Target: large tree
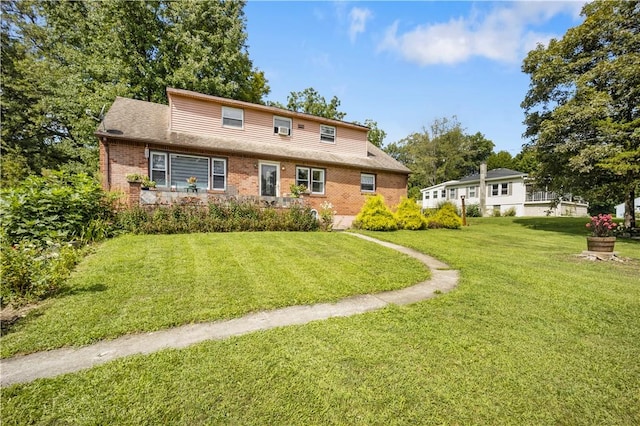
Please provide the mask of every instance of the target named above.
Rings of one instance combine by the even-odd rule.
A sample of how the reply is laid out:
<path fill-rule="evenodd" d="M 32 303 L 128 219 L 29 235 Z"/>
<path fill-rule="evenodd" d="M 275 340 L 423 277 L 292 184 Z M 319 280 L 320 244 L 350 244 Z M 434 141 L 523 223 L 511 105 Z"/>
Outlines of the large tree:
<path fill-rule="evenodd" d="M 26 163 L 22 170 L 38 172 L 43 168 L 72 168 L 93 171 L 97 170 L 97 153 L 94 132 L 100 111 L 118 95 L 162 103 L 166 102 L 165 88 L 169 86 L 258 103 L 269 91 L 263 72 L 254 68 L 247 52 L 243 1 L 126 1 L 122 0 L 82 1 L 6 0 L 1 2 L 2 12 L 1 52 L 2 56 L 1 103 L 3 164 L 7 157 L 14 165 Z M 7 170 L 14 174 L 20 167 L 3 167 L 3 180 L 7 180 Z"/>
<path fill-rule="evenodd" d="M 456 117 L 435 119 L 429 129 L 414 133 L 399 141 L 390 144 L 385 147 L 385 151 L 393 157 L 407 166 L 412 172 L 409 179 L 409 195 L 417 198 L 420 189 L 445 181 L 457 179 L 477 171 L 481 162 L 485 161 L 492 154 L 494 144 L 479 132 L 471 135 L 467 134 L 461 124 Z"/>
<path fill-rule="evenodd" d="M 329 102 L 315 90 L 311 86 L 299 92 L 291 92 L 287 100 L 288 100 L 286 108 L 292 111 L 306 113 L 322 117 L 339 120 L 343 120 L 346 115 L 346 113 L 338 111 L 338 107 L 340 106 L 340 101 L 335 95 Z"/>
<path fill-rule="evenodd" d="M 560 40 L 552 39 L 547 46 L 539 45 L 524 60 L 523 71 L 531 76 L 530 88 L 522 104 L 525 111 L 526 136 L 530 137 L 530 146 L 535 150 L 540 167 L 536 175 L 540 182 L 563 192 L 578 192 L 594 201 L 601 201 L 603 196 L 626 199 L 625 226 L 635 226 L 632 206 L 634 195 L 640 184 L 640 3 L 636 1 L 595 1 L 583 6 L 584 23 L 567 31 Z"/>

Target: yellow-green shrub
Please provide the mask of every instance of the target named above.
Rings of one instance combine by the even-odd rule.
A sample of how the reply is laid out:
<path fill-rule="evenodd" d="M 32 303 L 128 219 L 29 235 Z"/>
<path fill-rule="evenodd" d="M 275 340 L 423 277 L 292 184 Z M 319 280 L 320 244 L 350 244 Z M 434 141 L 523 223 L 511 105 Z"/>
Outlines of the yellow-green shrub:
<path fill-rule="evenodd" d="M 374 196 L 368 196 L 362 208 L 356 217 L 353 224 L 355 228 L 377 231 L 385 231 L 396 230 L 398 226 L 394 216 L 390 209 L 385 205 L 383 197 L 379 194 Z"/>
<path fill-rule="evenodd" d="M 410 198 L 403 197 L 396 210 L 395 217 L 399 228 L 410 230 L 416 230 L 425 229 L 427 224 L 425 217 L 422 215 L 421 210 L 416 201 Z"/>
<path fill-rule="evenodd" d="M 456 208 L 453 204 L 445 203 L 434 213 L 426 218 L 428 228 L 436 228 L 459 229 L 462 225 L 462 220 L 456 212 Z"/>

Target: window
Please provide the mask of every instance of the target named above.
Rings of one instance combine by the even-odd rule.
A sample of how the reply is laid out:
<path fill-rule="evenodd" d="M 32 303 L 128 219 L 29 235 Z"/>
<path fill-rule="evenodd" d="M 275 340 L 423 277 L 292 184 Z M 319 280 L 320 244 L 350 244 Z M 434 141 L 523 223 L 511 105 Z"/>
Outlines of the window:
<path fill-rule="evenodd" d="M 493 184 L 490 186 L 491 190 L 491 195 L 494 196 L 504 196 L 509 195 L 510 185 L 509 183 L 503 183 L 499 184 Z"/>
<path fill-rule="evenodd" d="M 424 199 L 430 199 L 430 194 L 428 191 L 424 193 Z"/>
<path fill-rule="evenodd" d="M 366 192 L 375 192 L 375 175 L 362 173 L 361 176 L 361 191 Z"/>
<path fill-rule="evenodd" d="M 242 109 L 235 108 L 223 106 L 222 109 L 222 123 L 224 127 L 229 127 L 243 129 L 243 118 L 244 114 Z"/>
<path fill-rule="evenodd" d="M 475 186 L 470 186 L 472 187 L 468 187 L 467 193 L 469 198 L 473 198 L 477 197 L 476 192 L 477 194 L 477 187 Z"/>
<path fill-rule="evenodd" d="M 212 182 L 211 189 L 216 190 L 226 190 L 226 159 L 220 159 L 214 158 L 211 160 L 212 164 Z"/>
<path fill-rule="evenodd" d="M 151 180 L 156 182 L 157 186 L 167 186 L 167 155 L 164 153 L 152 153 L 151 156 L 150 172 L 150 176 Z"/>
<path fill-rule="evenodd" d="M 453 188 L 450 188 L 449 191 L 449 199 L 451 199 L 453 200 L 457 198 L 457 189 Z"/>
<path fill-rule="evenodd" d="M 170 154 L 170 183 L 177 188 L 182 188 L 188 186 L 187 179 L 192 176 L 197 177 L 197 188 L 202 189 L 208 189 L 209 173 L 209 159 L 205 157 L 201 157 L 178 154 Z"/>
<path fill-rule="evenodd" d="M 438 197 L 438 191 L 436 190 L 434 191 L 433 192 L 433 199 L 437 199 Z"/>
<path fill-rule="evenodd" d="M 291 136 L 292 121 L 288 118 L 274 116 L 274 134 L 278 134 L 284 136 Z"/>
<path fill-rule="evenodd" d="M 441 198 L 446 198 L 446 190 L 443 188 L 441 191 Z"/>
<path fill-rule="evenodd" d="M 336 129 L 335 127 L 331 126 L 324 125 L 320 125 L 320 140 L 323 142 L 331 143 L 335 143 Z"/>
<path fill-rule="evenodd" d="M 185 188 L 188 186 L 187 179 L 192 176 L 197 177 L 197 188 L 202 189 L 226 190 L 227 159 L 221 158 L 212 158 L 200 156 L 179 154 L 170 154 L 162 152 L 150 152 L 150 171 L 151 179 L 154 180 L 159 187 L 166 187 L 170 185 L 178 189 Z"/>
<path fill-rule="evenodd" d="M 325 190 L 325 169 L 320 169 L 304 167 L 296 167 L 296 185 L 304 185 L 313 194 L 324 194 Z"/>

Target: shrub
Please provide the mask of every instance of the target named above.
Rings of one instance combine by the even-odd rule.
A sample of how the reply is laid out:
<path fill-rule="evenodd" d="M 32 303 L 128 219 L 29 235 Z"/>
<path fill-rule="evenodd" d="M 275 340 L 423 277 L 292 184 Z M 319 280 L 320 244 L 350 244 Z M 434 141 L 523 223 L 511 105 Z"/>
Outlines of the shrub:
<path fill-rule="evenodd" d="M 506 217 L 511 217 L 516 216 L 516 208 L 514 207 L 510 207 L 510 208 L 506 210 L 501 214 Z"/>
<path fill-rule="evenodd" d="M 324 231 L 331 231 L 333 227 L 333 222 L 335 213 L 336 213 L 333 209 L 333 205 L 326 201 L 321 204 L 319 214 L 320 228 Z"/>
<path fill-rule="evenodd" d="M 44 246 L 28 241 L 24 241 L 11 245 L 3 237 L 2 249 L 0 255 L 0 267 L 2 278 L 0 282 L 0 294 L 2 306 L 10 303 L 16 305 L 41 299 L 58 291 L 82 255 L 81 251 L 68 244 L 57 244 Z"/>
<path fill-rule="evenodd" d="M 214 200 L 206 204 L 200 202 L 197 198 L 183 200 L 180 204 L 145 208 L 137 206 L 120 212 L 118 216 L 118 222 L 121 229 L 127 232 L 138 234 L 163 234 L 209 232 L 254 231 L 314 231 L 318 229 L 319 223 L 314 217 L 309 207 L 295 204 L 287 209 L 266 208 L 253 201 L 223 200 Z"/>
<path fill-rule="evenodd" d="M 427 224 L 426 220 L 421 212 L 420 206 L 412 199 L 403 197 L 397 208 L 395 215 L 399 228 L 410 230 L 414 230 L 425 229 Z"/>
<path fill-rule="evenodd" d="M 495 217 L 501 217 L 501 212 L 499 208 L 494 208 L 492 212 L 492 216 Z"/>
<path fill-rule="evenodd" d="M 380 195 L 376 195 L 374 196 L 368 196 L 362 208 L 356 217 L 353 224 L 355 228 L 377 231 L 385 231 L 396 230 L 398 226 L 393 214 L 388 207 L 384 203 L 384 198 Z"/>
<path fill-rule="evenodd" d="M 426 218 L 428 228 L 438 228 L 457 229 L 461 228 L 462 224 L 462 220 L 456 212 L 456 208 L 450 203 L 445 203 L 434 213 Z"/>
<path fill-rule="evenodd" d="M 97 180 L 85 174 L 71 174 L 67 172 L 49 172 L 42 176 L 29 176 L 14 187 L 2 190 L 0 200 L 0 223 L 5 232 L 9 244 L 15 244 L 25 240 L 42 245 L 48 242 L 62 242 L 97 235 L 103 236 L 110 234 L 106 229 L 114 213 L 113 200 L 101 188 Z M 98 222 L 103 231 L 97 232 Z"/>
<path fill-rule="evenodd" d="M 481 217 L 482 215 L 481 213 L 479 204 L 473 204 L 466 206 L 466 216 L 469 217 Z"/>

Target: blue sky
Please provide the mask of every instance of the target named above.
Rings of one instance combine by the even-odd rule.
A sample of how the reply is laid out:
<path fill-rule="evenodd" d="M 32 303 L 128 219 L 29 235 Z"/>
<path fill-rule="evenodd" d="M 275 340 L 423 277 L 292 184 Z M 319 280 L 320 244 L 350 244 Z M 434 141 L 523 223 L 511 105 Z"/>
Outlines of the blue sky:
<path fill-rule="evenodd" d="M 371 117 L 387 133 L 386 144 L 399 140 L 430 125 L 437 118 L 456 116 L 468 133 L 480 132 L 495 143 L 495 151 L 505 150 L 514 155 L 521 151 L 524 115 L 520 105 L 528 89 L 529 77 L 521 72 L 522 59 L 539 42 L 546 43 L 551 37 L 560 38 L 570 28 L 582 23 L 579 13 L 584 2 L 516 1 L 512 2 L 348 1 L 267 1 L 249 0 L 245 8 L 249 54 L 255 66 L 265 72 L 271 91 L 267 99 L 285 104 L 290 92 L 312 87 L 328 100 L 335 95 L 342 101 L 340 110 L 346 113 L 345 121 L 361 121 Z"/>

